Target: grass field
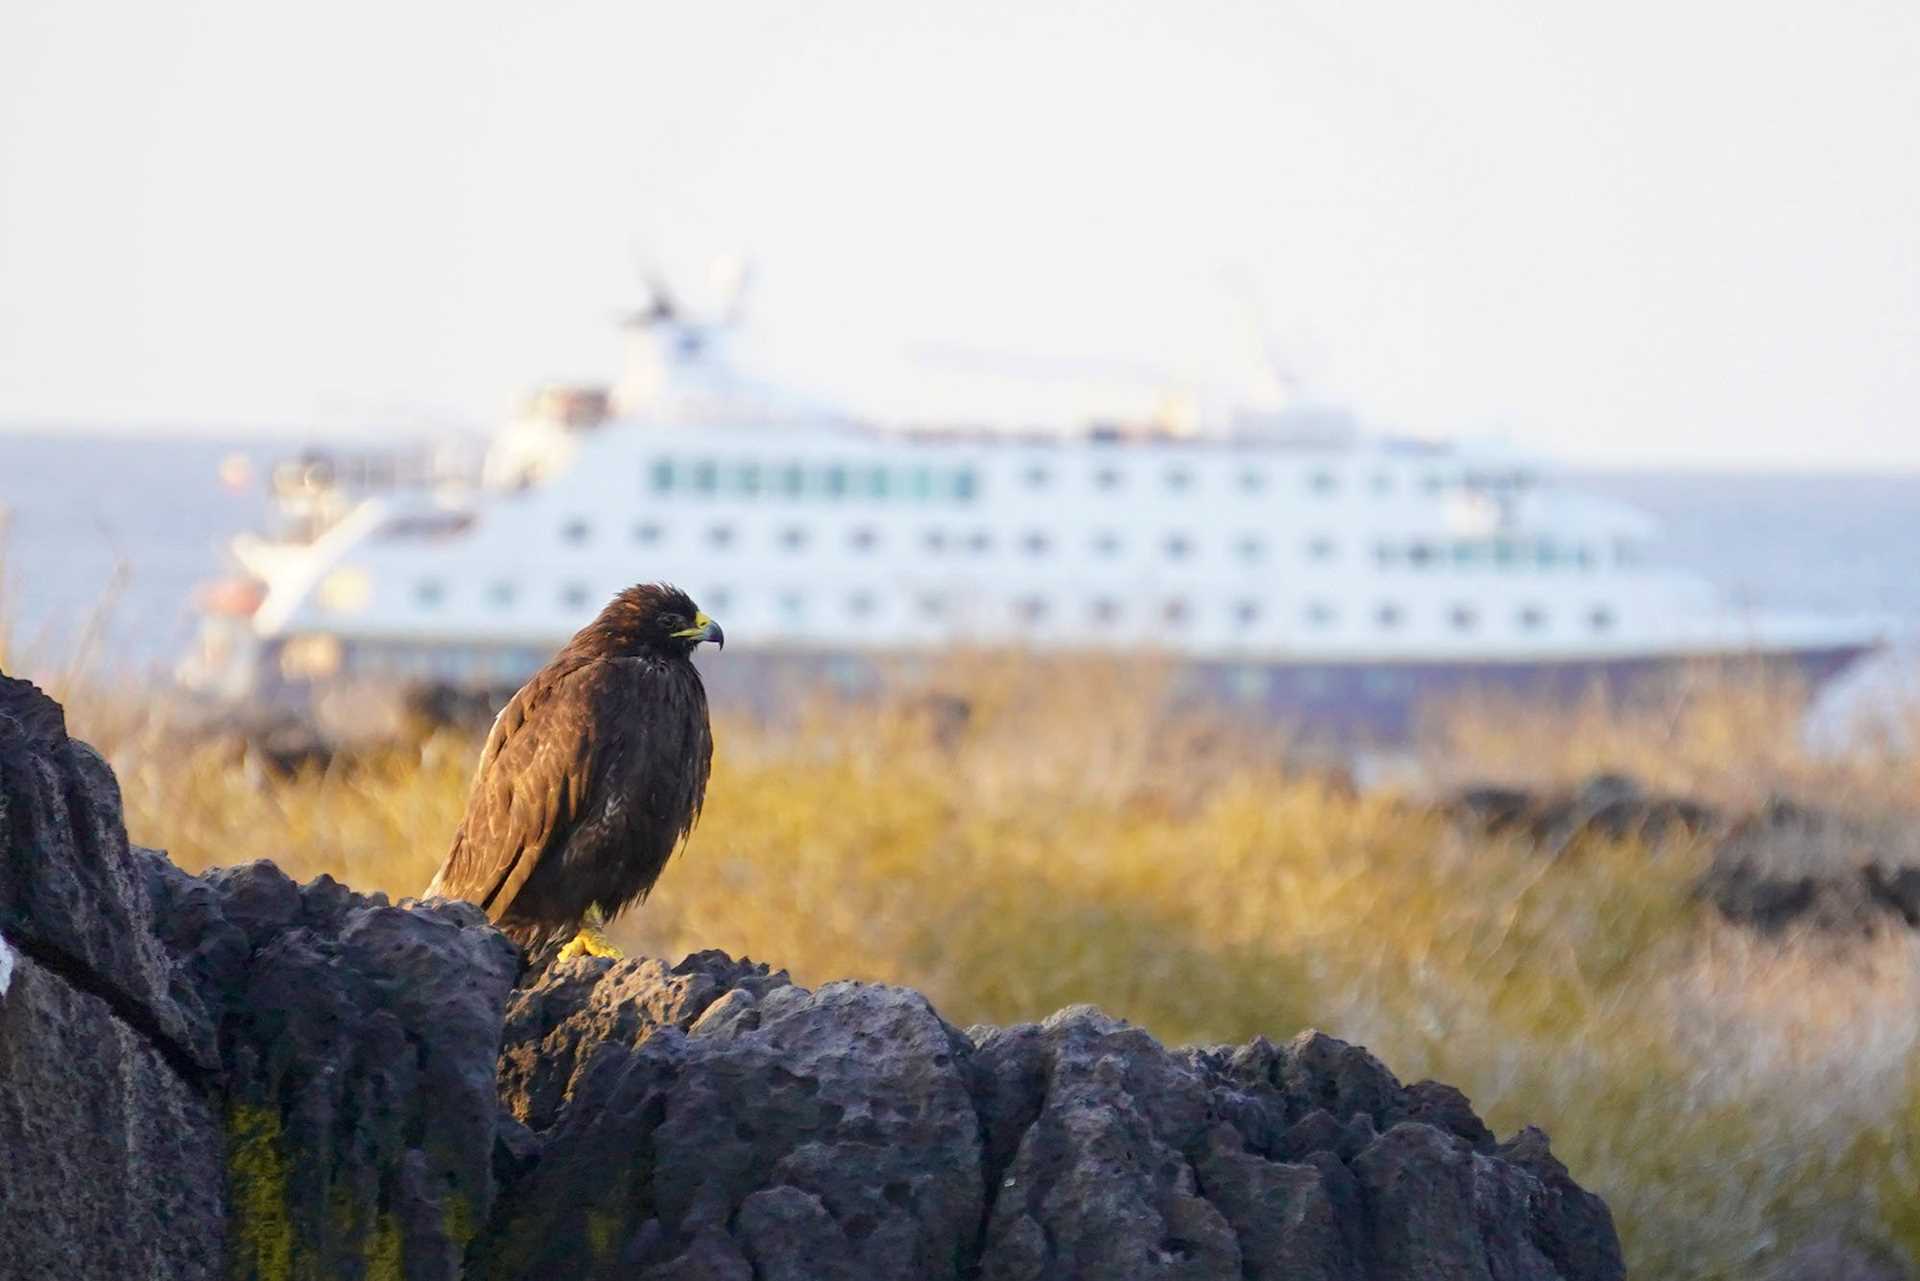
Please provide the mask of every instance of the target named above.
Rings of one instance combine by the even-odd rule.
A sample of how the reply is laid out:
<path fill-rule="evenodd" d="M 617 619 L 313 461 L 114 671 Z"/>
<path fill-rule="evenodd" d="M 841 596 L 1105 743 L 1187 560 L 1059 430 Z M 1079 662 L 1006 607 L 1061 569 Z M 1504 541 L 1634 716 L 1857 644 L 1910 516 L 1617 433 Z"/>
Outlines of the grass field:
<path fill-rule="evenodd" d="M 845 976 L 915 985 L 956 1022 L 1031 1020 L 1065 1003 L 1092 1000 L 1174 1042 L 1283 1038 L 1308 1025 L 1369 1046 L 1406 1080 L 1433 1075 L 1463 1087 L 1498 1132 L 1539 1123 L 1576 1176 L 1613 1206 L 1636 1277 L 1750 1278 L 1777 1275 L 1795 1250 L 1842 1242 L 1920 1262 L 1920 954 L 1911 938 L 1762 940 L 1722 921 L 1688 894 L 1708 851 L 1684 838 L 1655 849 L 1593 840 L 1550 862 L 1519 841 L 1466 834 L 1409 792 L 1362 791 L 1303 767 L 1280 732 L 1163 716 L 1153 667 L 1091 662 L 1038 673 L 1015 661 L 958 662 L 937 684 L 972 708 L 959 729 L 910 695 L 863 707 L 819 706 L 780 728 L 723 718 L 706 818 L 651 900 L 617 929 L 628 949 L 668 955 L 710 946 L 778 963 L 806 984 Z M 279 776 L 219 740 L 187 749 L 124 697 L 76 698 L 72 728 L 108 751 L 121 775 L 131 835 L 191 868 L 268 857 L 301 879 L 326 871 L 361 889 L 413 894 L 427 881 L 461 812 L 476 742 L 448 733 Z M 1695 677 L 1625 710 L 1596 703 L 1559 713 L 1484 703 L 1435 716 L 1422 739 L 1430 779 L 1556 782 L 1617 768 L 1695 796 L 1742 805 L 1775 790 L 1881 808 L 1920 796 L 1920 762 L 1895 743 L 1871 743 L 1841 758 L 1813 759 L 1799 745 L 1800 692 L 1768 680 Z"/>

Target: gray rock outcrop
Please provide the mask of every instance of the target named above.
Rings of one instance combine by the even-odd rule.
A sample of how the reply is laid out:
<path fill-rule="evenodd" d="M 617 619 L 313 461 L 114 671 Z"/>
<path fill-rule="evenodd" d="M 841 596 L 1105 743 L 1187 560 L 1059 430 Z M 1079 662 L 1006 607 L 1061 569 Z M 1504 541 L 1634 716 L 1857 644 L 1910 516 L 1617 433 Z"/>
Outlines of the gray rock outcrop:
<path fill-rule="evenodd" d="M 1441 810 L 1477 833 L 1519 835 L 1553 858 L 1568 855 L 1583 839 L 1638 840 L 1651 847 L 1677 837 L 1709 841 L 1712 859 L 1693 892 L 1728 920 L 1764 933 L 1812 929 L 1834 934 L 1872 934 L 1885 929 L 1920 929 L 1920 826 L 1911 815 L 1853 815 L 1777 797 L 1749 813 L 1732 813 L 1688 798 L 1651 791 L 1630 777 L 1602 774 L 1566 792 L 1540 792 L 1483 784 L 1463 789 L 1441 803 Z"/>
<path fill-rule="evenodd" d="M 671 965 L 649 959 L 568 961 L 521 988 L 519 954 L 465 904 L 392 905 L 321 878 L 300 887 L 265 862 L 192 877 L 125 841 L 112 772 L 61 725 L 57 707 L 21 682 L 0 683 L 0 1205 L 0 1276 L 307 1278 L 617 1278 L 830 1281 L 836 1278 L 1484 1278 L 1488 1281 L 1599 1281 L 1624 1274 L 1607 1208 L 1573 1183 L 1536 1130 L 1499 1144 L 1458 1092 L 1429 1081 L 1406 1087 L 1365 1050 L 1310 1032 L 1286 1044 L 1175 1050 L 1089 1007 L 1070 1008 L 1035 1026 L 955 1028 L 915 991 L 855 982 L 803 989 L 769 968 L 708 951 Z"/>

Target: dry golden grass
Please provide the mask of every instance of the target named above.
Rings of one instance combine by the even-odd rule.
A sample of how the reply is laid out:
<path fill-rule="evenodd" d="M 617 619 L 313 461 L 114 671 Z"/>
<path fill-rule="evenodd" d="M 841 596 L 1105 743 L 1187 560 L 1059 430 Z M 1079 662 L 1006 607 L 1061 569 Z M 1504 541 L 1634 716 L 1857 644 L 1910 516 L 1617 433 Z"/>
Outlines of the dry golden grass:
<path fill-rule="evenodd" d="M 1068 1002 L 1094 1001 L 1174 1042 L 1283 1037 L 1308 1024 L 1368 1045 L 1407 1080 L 1430 1074 L 1462 1086 L 1498 1131 L 1541 1123 L 1576 1176 L 1613 1206 L 1638 1277 L 1763 1277 L 1796 1242 L 1839 1235 L 1886 1243 L 1920 1262 L 1920 967 L 1912 939 L 1763 941 L 1718 920 L 1687 893 L 1708 852 L 1683 840 L 1656 850 L 1591 840 L 1551 863 L 1517 840 L 1471 837 L 1406 797 L 1361 793 L 1286 766 L 1285 743 L 1157 712 L 1164 672 L 1117 662 L 1044 668 L 975 657 L 940 677 L 973 711 L 963 727 L 911 695 L 860 707 L 819 706 L 780 728 L 723 718 L 707 817 L 650 902 L 619 925 L 628 948 L 669 955 L 709 946 L 776 962 L 806 983 L 846 976 L 916 985 L 957 1022 L 1032 1019 Z M 449 734 L 281 778 L 222 742 L 191 749 L 120 703 L 76 708 L 75 732 L 98 737 L 121 771 L 131 834 L 191 868 L 269 856 L 300 878 L 327 871 L 360 888 L 413 894 L 427 881 L 461 812 L 474 742 Z M 1723 681 L 1620 713 L 1594 703 L 1560 715 L 1507 706 L 1457 709 L 1430 733 L 1449 774 L 1551 781 L 1625 768 L 1677 790 L 1738 802 L 1782 787 L 1890 798 L 1920 794 L 1920 768 L 1909 754 L 1877 749 L 1840 762 L 1809 759 L 1795 734 L 1803 703 L 1791 686 Z"/>

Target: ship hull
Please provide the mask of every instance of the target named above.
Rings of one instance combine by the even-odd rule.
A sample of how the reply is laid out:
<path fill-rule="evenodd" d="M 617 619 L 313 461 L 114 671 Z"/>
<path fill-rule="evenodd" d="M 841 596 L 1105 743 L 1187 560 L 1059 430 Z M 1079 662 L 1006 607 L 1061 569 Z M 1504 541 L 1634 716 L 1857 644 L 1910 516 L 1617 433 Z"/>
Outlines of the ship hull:
<path fill-rule="evenodd" d="M 1820 647 L 1719 653 L 1649 654 L 1612 658 L 1420 661 L 1169 660 L 1168 685 L 1179 703 L 1277 724 L 1323 739 L 1388 744 L 1408 742 L 1425 713 L 1448 704 L 1498 700 L 1545 707 L 1564 706 L 1593 695 L 1617 700 L 1685 672 L 1715 670 L 1795 679 L 1811 692 L 1835 679 L 1877 646 L 1850 642 Z M 763 712 L 787 704 L 794 693 L 830 688 L 855 696 L 877 692 L 900 676 L 921 677 L 940 660 L 879 658 L 824 653 L 732 654 L 706 673 L 717 702 L 750 705 Z M 1074 661 L 1049 655 L 1042 662 Z"/>
<path fill-rule="evenodd" d="M 1007 661 L 1038 664 L 1140 663 L 1161 672 L 1173 703 L 1272 723 L 1314 738 L 1385 745 L 1408 742 L 1426 711 L 1454 702 L 1501 701 L 1551 707 L 1595 695 L 1618 699 L 1686 671 L 1712 669 L 1790 677 L 1815 690 L 1877 648 L 1870 643 L 1849 643 L 1788 649 L 1527 660 L 1217 660 L 1007 651 Z M 343 638 L 341 669 L 326 678 L 287 680 L 279 670 L 279 645 L 265 647 L 249 698 L 288 709 L 308 707 L 351 690 L 350 706 L 365 699 L 414 707 L 461 707 L 484 721 L 549 655 L 544 646 L 366 644 Z M 860 700 L 893 689 L 938 690 L 951 660 L 940 652 L 886 653 L 784 649 L 733 651 L 702 665 L 714 705 L 774 717 L 824 692 Z M 1116 671 L 1115 678 L 1139 688 L 1138 674 Z"/>
<path fill-rule="evenodd" d="M 1521 662 L 1433 662 L 1281 664 L 1268 667 L 1269 685 L 1263 697 L 1246 698 L 1247 679 L 1239 666 L 1202 663 L 1196 675 L 1201 692 L 1211 701 L 1250 709 L 1314 733 L 1400 743 L 1413 736 L 1423 713 L 1452 704 L 1497 700 L 1549 707 L 1564 706 L 1593 695 L 1617 699 L 1689 670 L 1721 669 L 1792 677 L 1812 691 L 1836 678 L 1874 648 L 1868 644 L 1848 644 L 1821 648 L 1711 655 L 1664 655 Z"/>

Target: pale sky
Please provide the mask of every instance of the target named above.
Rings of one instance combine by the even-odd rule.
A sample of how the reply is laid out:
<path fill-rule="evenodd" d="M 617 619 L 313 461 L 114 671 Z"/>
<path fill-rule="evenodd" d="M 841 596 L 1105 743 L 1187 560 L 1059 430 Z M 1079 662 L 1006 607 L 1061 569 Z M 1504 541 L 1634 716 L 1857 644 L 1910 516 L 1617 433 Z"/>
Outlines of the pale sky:
<path fill-rule="evenodd" d="M 878 418 L 1055 422 L 1148 408 L 1170 391 L 1228 400 L 1260 394 L 1264 340 L 1316 394 L 1408 434 L 1498 436 L 1549 454 L 1606 463 L 1920 468 L 1920 6 L 1910 0 L 1750 1 L 1295 0 L 1291 3 L 737 4 L 448 0 L 5 0 L 0 3 L 0 423 L 241 432 L 491 427 L 526 386 L 550 378 L 608 379 L 617 361 L 616 310 L 635 301 L 635 247 L 690 281 L 710 255 L 741 251 L 756 265 L 751 354 L 774 375 Z"/>

